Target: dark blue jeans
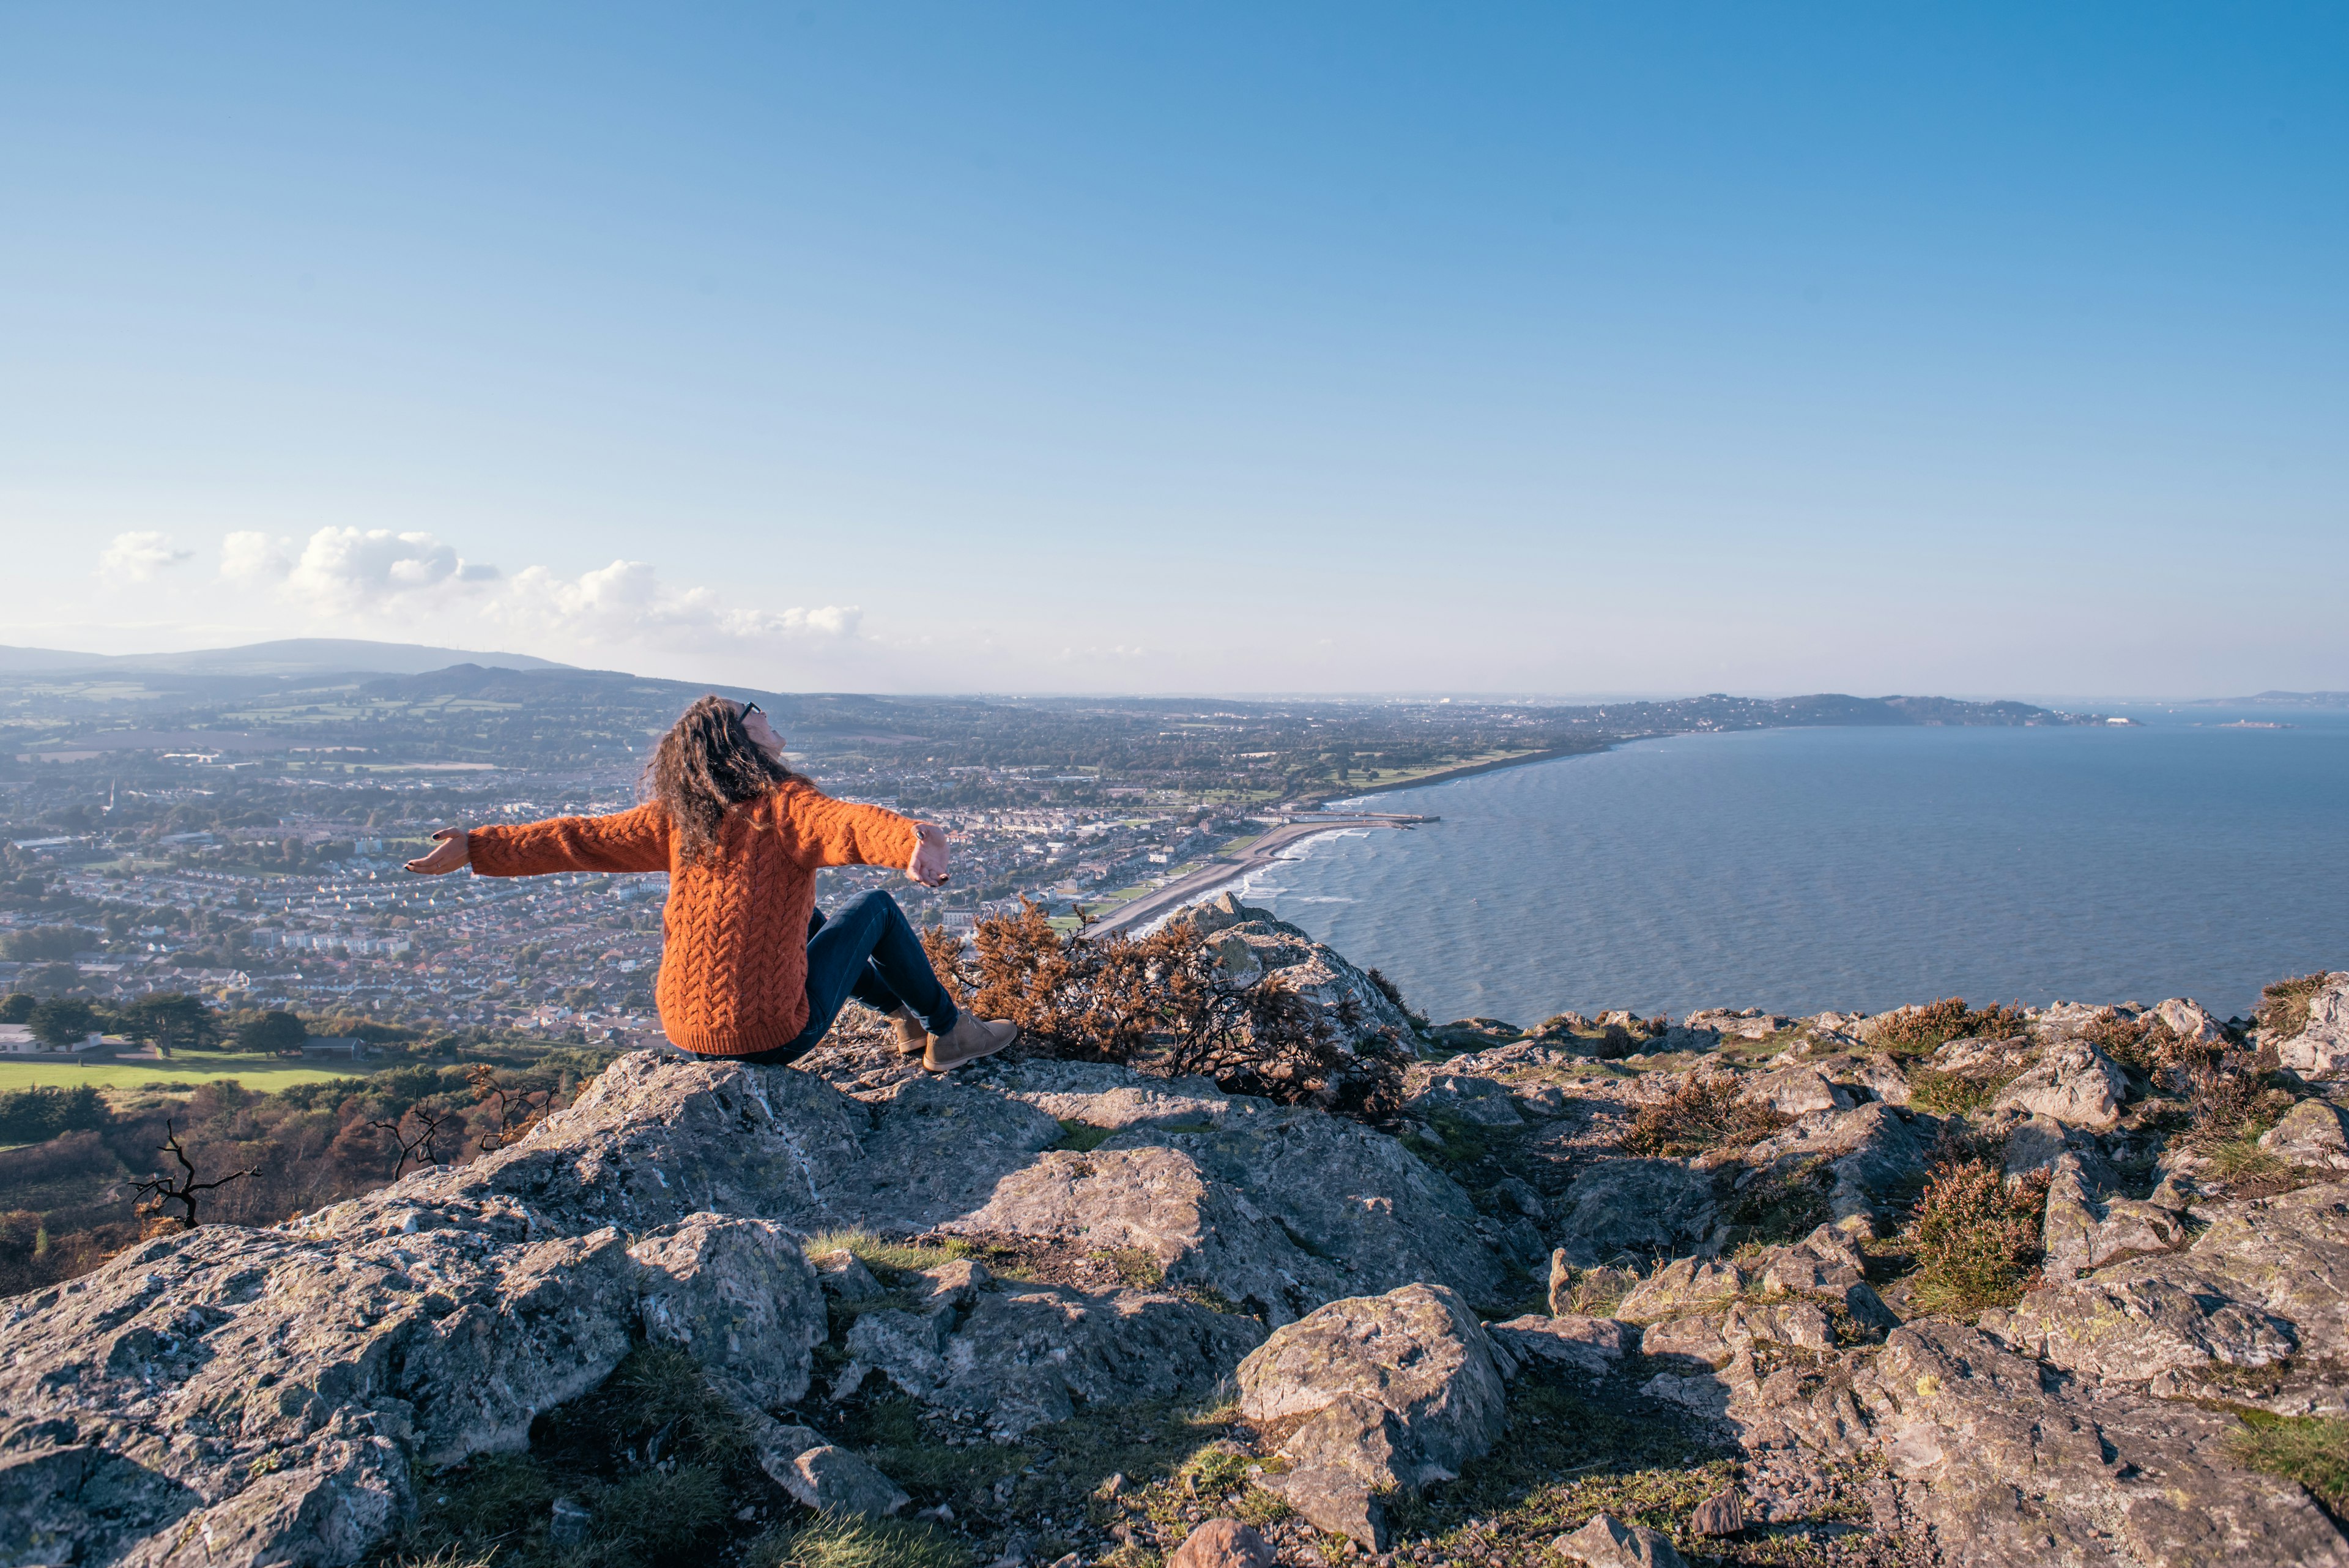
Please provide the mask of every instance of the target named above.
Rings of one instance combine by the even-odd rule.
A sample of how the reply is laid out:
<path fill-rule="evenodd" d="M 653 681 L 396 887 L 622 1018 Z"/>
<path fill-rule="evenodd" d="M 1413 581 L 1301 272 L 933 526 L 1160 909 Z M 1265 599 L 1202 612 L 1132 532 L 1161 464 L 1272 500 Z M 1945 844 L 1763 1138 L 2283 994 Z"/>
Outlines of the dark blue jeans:
<path fill-rule="evenodd" d="M 705 1058 L 778 1064 L 796 1060 L 822 1040 L 850 997 L 885 1013 L 909 1005 L 932 1034 L 943 1035 L 953 1028 L 959 1012 L 936 978 L 918 938 L 891 894 L 876 888 L 858 898 L 829 919 L 819 910 L 812 912 L 807 947 L 808 1021 L 800 1034 L 782 1046 L 748 1056 Z"/>

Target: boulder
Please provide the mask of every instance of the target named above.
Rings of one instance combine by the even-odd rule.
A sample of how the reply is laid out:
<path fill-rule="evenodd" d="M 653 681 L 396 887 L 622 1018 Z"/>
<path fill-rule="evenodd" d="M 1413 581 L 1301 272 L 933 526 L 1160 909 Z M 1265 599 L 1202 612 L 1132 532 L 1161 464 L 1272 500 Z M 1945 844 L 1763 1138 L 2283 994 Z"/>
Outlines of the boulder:
<path fill-rule="evenodd" d="M 2198 1045 L 2215 1046 L 2224 1042 L 2224 1025 L 2206 1009 L 2191 999 L 2171 997 L 2158 1004 L 2151 1010 L 2151 1017 L 2188 1042 Z"/>
<path fill-rule="evenodd" d="M 2181 1217 L 2174 1210 L 2147 1202 L 2116 1197 L 2098 1198 L 2079 1156 L 2067 1150 L 2056 1158 L 2043 1217 L 2044 1278 L 2062 1282 L 2127 1255 L 2169 1251 L 2185 1243 L 2187 1232 Z"/>
<path fill-rule="evenodd" d="M 1665 1535 L 1648 1527 L 1628 1524 L 1602 1511 L 1576 1532 L 1559 1536 L 1552 1543 L 1554 1551 L 1593 1568 L 1686 1568 L 1685 1562 Z"/>
<path fill-rule="evenodd" d="M 1277 919 L 1268 910 L 1247 906 L 1228 891 L 1178 916 L 1201 931 L 1217 937 L 1218 962 L 1239 973 L 1250 959 L 1257 969 L 1315 1006 L 1340 1041 L 1358 1045 L 1373 1041 L 1407 1044 L 1417 1037 L 1410 1019 L 1364 971 L 1297 927 Z M 1236 941 L 1248 950 L 1245 959 L 1231 949 Z"/>
<path fill-rule="evenodd" d="M 1743 1097 L 1754 1103 L 1766 1105 L 1784 1114 L 1797 1116 L 1815 1112 L 1848 1110 L 1855 1103 L 1849 1092 L 1831 1082 L 1813 1064 L 1797 1064 L 1754 1075 L 1743 1085 Z"/>
<path fill-rule="evenodd" d="M 828 1443 L 822 1436 L 807 1427 L 759 1417 L 752 1432 L 762 1469 L 801 1504 L 831 1514 L 874 1518 L 895 1514 L 911 1500 L 883 1474 L 848 1451 Z"/>
<path fill-rule="evenodd" d="M 1604 1377 L 1618 1366 L 1628 1350 L 1636 1345 L 1638 1331 L 1614 1320 L 1571 1314 L 1547 1316 L 1530 1314 L 1485 1326 L 1499 1368 L 1511 1377 L 1522 1367 L 1543 1365 L 1569 1368 L 1593 1377 Z"/>
<path fill-rule="evenodd" d="M 1381 1295 L 1335 1302 L 1274 1333 L 1241 1363 L 1237 1375 L 1241 1414 L 1259 1425 L 1298 1422 L 1278 1443 L 1296 1469 L 1270 1483 L 1302 1513 L 1299 1495 L 1315 1499 L 1419 1487 L 1455 1478 L 1464 1464 L 1486 1451 L 1506 1426 L 1503 1383 L 1484 1329 L 1456 1293 L 1440 1286 L 1414 1284 Z M 1376 1548 L 1376 1542 L 1350 1528 L 1342 1532 Z"/>
<path fill-rule="evenodd" d="M 2258 1368 L 2281 1363 L 2304 1345 L 2315 1355 L 2335 1355 L 2349 1339 L 2349 1200 L 2338 1186 L 2319 1185 L 2266 1199 L 2204 1205 L 2198 1212 L 2209 1226 L 2181 1251 L 2128 1258 L 2027 1293 L 2002 1331 L 2010 1343 L 2067 1371 L 2110 1382 L 2141 1382 L 2162 1373 L 2200 1376 L 2219 1367 Z"/>
<path fill-rule="evenodd" d="M 1077 1406 L 1206 1394 L 1263 1339 L 1261 1324 L 1243 1314 L 1219 1312 L 1166 1293 L 1126 1290 L 1106 1297 L 1070 1288 L 996 1281 L 968 1262 L 926 1272 L 932 1286 L 911 1310 L 882 1310 L 860 1314 L 845 1340 L 850 1361 L 834 1383 L 833 1397 L 841 1399 L 876 1372 L 911 1397 L 964 1418 L 1000 1440 L 1016 1440 L 1035 1428 L 1069 1418 Z"/>
<path fill-rule="evenodd" d="M 1883 1350 L 1859 1368 L 1849 1391 L 1854 1421 L 1840 1428 L 1845 1438 L 1865 1436 L 1900 1482 L 1904 1507 L 1930 1529 L 1943 1560 L 1987 1568 L 2034 1568 L 2052 1563 L 2081 1564 L 2275 1563 L 2349 1568 L 2349 1546 L 2322 1511 L 2297 1484 L 2238 1468 L 2229 1451 L 2239 1423 L 2216 1410 L 2082 1382 L 2044 1379 L 2040 1366 L 1961 1324 L 1928 1319 L 1893 1331 Z"/>
<path fill-rule="evenodd" d="M 1209 1520 L 1196 1527 L 1166 1560 L 1165 1568 L 1276 1568 L 1277 1555 L 1271 1545 L 1254 1529 L 1231 1518 Z"/>
<path fill-rule="evenodd" d="M 1423 1118 L 1438 1116 L 1481 1126 L 1518 1127 L 1526 1121 L 1508 1088 L 1493 1079 L 1439 1070 L 1424 1074 L 1414 1068 L 1415 1088 L 1405 1103 L 1407 1112 Z"/>
<path fill-rule="evenodd" d="M 2127 1074 L 2095 1047 L 2081 1042 L 2068 1042 L 2051 1046 L 2042 1060 L 2006 1085 L 1992 1103 L 1992 1109 L 2013 1108 L 2029 1115 L 2043 1115 L 2066 1124 L 2102 1130 L 2117 1126 L 2127 1090 Z"/>
<path fill-rule="evenodd" d="M 1572 1182 L 1561 1199 L 1557 1231 L 1562 1251 L 1575 1267 L 1679 1253 L 1709 1232 L 1720 1216 L 1711 1175 L 1684 1160 L 1658 1158 L 1610 1159 L 1588 1168 Z"/>
<path fill-rule="evenodd" d="M 1077 1120 L 1118 1129 L 1093 1150 L 1044 1152 L 994 1178 L 987 1193 L 964 1212 L 930 1222 L 943 1231 L 1148 1253 L 1171 1286 L 1206 1287 L 1281 1324 L 1329 1301 L 1422 1281 L 1445 1284 L 1480 1301 L 1494 1294 L 1516 1268 L 1477 1228 L 1475 1207 L 1466 1191 L 1387 1136 L 1307 1107 L 1278 1106 L 1253 1096 L 1225 1096 L 1199 1079 L 1170 1085 L 1107 1064 L 1034 1061 L 1012 1065 L 964 1091 L 980 1101 L 991 1091 L 1033 1106 L 1040 1120 Z"/>
<path fill-rule="evenodd" d="M 2259 1138 L 2259 1146 L 2300 1167 L 2325 1170 L 2349 1170 L 2349 1137 L 2344 1136 L 2344 1117 L 2340 1108 L 2326 1100 L 2310 1098 L 2297 1102 L 2275 1126 Z"/>
<path fill-rule="evenodd" d="M 2306 1023 L 2292 1037 L 2276 1043 L 2282 1064 L 2312 1080 L 2340 1076 L 2349 1065 L 2349 971 L 2331 972 L 2323 985 L 2310 997 Z"/>

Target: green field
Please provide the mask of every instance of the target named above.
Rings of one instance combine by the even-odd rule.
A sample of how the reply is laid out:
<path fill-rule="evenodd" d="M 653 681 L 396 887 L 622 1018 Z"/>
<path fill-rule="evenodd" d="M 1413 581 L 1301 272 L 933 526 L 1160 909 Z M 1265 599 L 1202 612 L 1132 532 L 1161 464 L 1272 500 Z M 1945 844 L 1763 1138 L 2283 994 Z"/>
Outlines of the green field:
<path fill-rule="evenodd" d="M 0 1059 L 0 1092 L 39 1086 L 68 1086 L 86 1084 L 103 1089 L 136 1089 L 157 1084 L 191 1088 L 200 1083 L 234 1077 L 252 1089 L 269 1092 L 296 1085 L 365 1075 L 363 1069 L 333 1067 L 255 1054 L 223 1052 L 186 1052 L 168 1062 L 95 1062 L 85 1064 L 53 1060 Z"/>

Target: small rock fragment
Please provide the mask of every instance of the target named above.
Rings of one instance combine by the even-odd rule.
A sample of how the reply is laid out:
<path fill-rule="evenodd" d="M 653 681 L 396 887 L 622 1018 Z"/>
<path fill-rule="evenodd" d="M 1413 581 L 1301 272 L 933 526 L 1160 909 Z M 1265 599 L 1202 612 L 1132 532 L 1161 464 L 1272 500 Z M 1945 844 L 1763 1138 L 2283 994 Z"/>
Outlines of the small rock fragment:
<path fill-rule="evenodd" d="M 593 1516 L 587 1508 L 570 1498 L 556 1498 L 553 1503 L 549 1532 L 550 1542 L 558 1545 L 575 1544 L 585 1541 Z"/>
<path fill-rule="evenodd" d="M 827 1294 L 850 1302 L 874 1299 L 886 1293 L 884 1288 L 864 1262 L 850 1250 L 843 1248 L 810 1256 L 810 1261 L 816 1270 L 820 1285 Z"/>
<path fill-rule="evenodd" d="M 1273 1568 L 1277 1559 L 1273 1548 L 1257 1531 L 1231 1518 L 1216 1518 L 1198 1526 L 1166 1560 L 1166 1568 Z"/>
<path fill-rule="evenodd" d="M 1699 1504 L 1691 1516 L 1689 1527 L 1692 1533 L 1702 1536 L 1717 1537 L 1735 1534 L 1744 1529 L 1745 1521 L 1742 1500 L 1734 1487 L 1724 1490 Z"/>
<path fill-rule="evenodd" d="M 1603 1511 L 1593 1517 L 1581 1530 L 1555 1539 L 1553 1548 L 1594 1568 L 1686 1568 L 1685 1561 L 1664 1535 L 1647 1527 L 1630 1525 Z"/>

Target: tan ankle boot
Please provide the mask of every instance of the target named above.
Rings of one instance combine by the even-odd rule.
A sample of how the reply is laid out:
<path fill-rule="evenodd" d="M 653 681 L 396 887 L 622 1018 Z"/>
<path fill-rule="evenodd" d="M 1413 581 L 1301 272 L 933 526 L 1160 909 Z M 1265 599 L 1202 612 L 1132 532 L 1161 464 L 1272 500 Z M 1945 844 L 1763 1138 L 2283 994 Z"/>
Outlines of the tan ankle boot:
<path fill-rule="evenodd" d="M 928 1038 L 926 1023 L 909 1007 L 902 1005 L 889 1015 L 893 1025 L 896 1050 L 902 1055 L 915 1055 L 923 1054 L 926 1048 Z"/>
<path fill-rule="evenodd" d="M 924 1058 L 925 1068 L 940 1073 L 1003 1050 L 1019 1037 L 1018 1025 L 1007 1020 L 982 1021 L 967 1010 L 960 1012 L 955 1025 L 946 1035 L 929 1037 Z"/>

